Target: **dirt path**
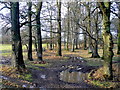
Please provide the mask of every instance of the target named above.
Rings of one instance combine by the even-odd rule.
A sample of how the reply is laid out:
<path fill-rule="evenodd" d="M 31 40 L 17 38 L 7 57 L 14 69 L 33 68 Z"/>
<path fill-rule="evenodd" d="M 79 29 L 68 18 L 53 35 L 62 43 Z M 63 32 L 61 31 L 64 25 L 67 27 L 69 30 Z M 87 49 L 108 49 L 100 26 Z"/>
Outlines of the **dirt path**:
<path fill-rule="evenodd" d="M 97 88 L 94 86 L 88 85 L 87 83 L 83 82 L 77 83 L 73 83 L 65 82 L 61 80 L 60 79 L 60 72 L 61 72 L 69 68 L 70 67 L 74 67 L 73 71 L 74 70 L 75 70 L 76 67 L 81 68 L 83 69 L 79 71 L 83 73 L 87 73 L 90 72 L 92 69 L 99 68 L 95 66 L 87 66 L 86 62 L 87 64 L 87 61 L 86 60 L 80 57 L 74 56 L 73 58 L 73 55 L 68 55 L 65 57 L 70 57 L 66 60 L 46 60 L 47 63 L 51 65 L 49 67 L 45 67 L 37 66 L 33 65 L 32 67 L 36 67 L 41 69 L 39 70 L 38 70 L 31 68 L 30 71 L 32 73 L 33 83 L 37 84 L 36 85 L 36 87 L 43 88 Z M 14 82 L 22 86 L 23 85 L 29 86 L 31 85 L 22 82 L 21 83 L 19 79 L 17 80 L 13 79 L 8 77 L 8 79 L 12 82 Z"/>
<path fill-rule="evenodd" d="M 30 69 L 32 70 L 32 74 L 34 81 L 34 83 L 36 83 L 38 87 L 49 88 L 96 88 L 93 86 L 89 85 L 84 82 L 80 83 L 70 83 L 62 81 L 61 81 L 59 76 L 60 72 L 66 69 L 70 66 L 76 67 L 77 65 L 80 69 L 80 67 L 84 69 L 81 70 L 81 72 L 85 73 L 89 72 L 93 69 L 97 68 L 98 67 L 86 66 L 86 61 L 84 60 L 79 60 L 75 57 L 69 57 L 71 58 L 65 61 L 54 61 L 50 60 L 52 61 L 49 60 L 49 62 L 47 61 L 49 63 L 51 63 L 51 66 L 46 68 L 44 68 L 38 67 L 42 69 L 42 70 L 38 71 L 40 70 L 34 70 Z"/>

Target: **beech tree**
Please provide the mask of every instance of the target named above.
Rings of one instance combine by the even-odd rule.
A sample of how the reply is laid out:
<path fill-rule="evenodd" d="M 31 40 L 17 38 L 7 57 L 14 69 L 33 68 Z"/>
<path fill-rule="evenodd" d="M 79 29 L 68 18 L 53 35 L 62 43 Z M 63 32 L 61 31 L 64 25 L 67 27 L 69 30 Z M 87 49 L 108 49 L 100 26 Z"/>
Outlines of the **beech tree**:
<path fill-rule="evenodd" d="M 28 26 L 29 30 L 29 38 L 28 51 L 28 60 L 32 61 L 33 60 L 32 57 L 32 26 L 31 22 L 32 24 L 31 19 L 32 14 L 31 10 L 32 6 L 32 2 L 29 2 L 28 5 L 28 24 L 29 28 Z"/>
<path fill-rule="evenodd" d="M 58 56 L 62 56 L 61 47 L 61 0 L 57 0 L 57 5 L 58 11 L 57 16 L 58 28 L 58 49 L 57 54 Z"/>
<path fill-rule="evenodd" d="M 105 78 L 108 79 L 112 79 L 113 78 L 112 65 L 113 49 L 112 51 L 113 47 L 113 44 L 112 35 L 110 31 L 110 12 L 111 2 L 99 2 L 100 9 L 102 12 L 103 20 L 102 18 L 103 24 L 102 23 L 103 35 L 103 43 L 104 41 L 103 50 L 104 64 L 104 70 Z"/>
<path fill-rule="evenodd" d="M 19 17 L 19 3 L 17 2 L 11 2 L 11 27 L 12 41 L 12 47 L 13 55 L 14 59 L 13 57 L 13 63 L 12 63 L 15 68 L 16 66 L 19 71 L 23 69 L 25 69 L 25 65 L 23 60 L 22 47 L 21 39 L 20 32 Z"/>
<path fill-rule="evenodd" d="M 38 60 L 43 61 L 42 56 L 42 42 L 41 29 L 41 25 L 40 18 L 40 14 L 42 7 L 42 2 L 38 2 L 36 9 L 36 14 L 37 12 L 36 16 L 36 20 L 37 32 L 37 37 L 38 45 L 37 52 Z"/>
<path fill-rule="evenodd" d="M 118 3 L 118 10 L 119 10 L 118 15 L 119 19 L 118 17 L 119 20 L 118 25 L 118 38 L 117 43 L 118 47 L 117 54 L 120 54 L 120 3 Z"/>

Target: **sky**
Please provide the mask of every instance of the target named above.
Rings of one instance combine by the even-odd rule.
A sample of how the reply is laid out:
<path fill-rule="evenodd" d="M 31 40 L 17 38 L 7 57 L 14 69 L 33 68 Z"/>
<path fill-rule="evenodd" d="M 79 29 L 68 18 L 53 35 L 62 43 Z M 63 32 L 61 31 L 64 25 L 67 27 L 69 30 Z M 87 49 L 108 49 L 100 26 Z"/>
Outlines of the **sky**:
<path fill-rule="evenodd" d="M 0 12 L 2 14 L 6 16 L 6 15 L 10 14 L 10 10 L 5 8 L 6 9 L 2 9 Z M 65 13 L 66 15 L 67 8 L 63 6 L 63 3 L 61 9 L 62 13 L 61 17 L 64 18 Z M 1 17 L 0 20 L 0 32 L 3 25 L 5 22 L 6 21 L 1 20 Z M 20 2 L 20 6 L 22 6 L 26 5 L 26 2 Z M 45 34 L 45 32 L 43 30 L 42 33 L 43 37 Z M 1 5 L 0 3 L 0 8 L 3 7 L 2 3 Z M 44 12 L 47 14 L 49 12 Z M 45 4 L 45 3 L 46 2 L 42 3 Z M 43 17 L 42 14 L 41 17 Z M 1 32 L 0 34 L 1 36 Z M 55 3 L 56 3 L 56 2 L 55 1 Z M 20 9 L 21 9 L 21 8 L 20 7 Z"/>
<path fill-rule="evenodd" d="M 67 8 L 63 6 L 65 5 L 62 4 L 62 10 L 61 8 L 62 13 L 62 17 L 63 19 L 67 11 Z M 10 10 L 6 9 L 4 9 L 0 11 L 0 13 L 2 13 L 4 15 L 8 15 L 10 12 Z M 1 31 L 1 27 L 4 26 L 2 24 L 6 23 L 4 21 L 0 19 L 0 29 Z M 67 1 L 68 0 L 63 0 L 61 1 L 66 3 Z M 115 15 L 111 15 L 111 20 L 114 16 L 115 18 Z M 24 4 L 25 6 L 25 2 L 21 2 L 23 6 Z M 1 5 L 0 3 L 0 8 L 3 7 L 2 3 Z M 45 35 L 45 32 L 42 32 L 43 35 Z M 75 0 L 71 0 L 73 1 Z M 1 32 L 0 34 L 1 36 Z M 0 0 L 0 1 L 1 1 L 2 0 Z M 34 0 L 34 1 L 35 1 L 36 0 Z M 119 1 L 120 0 L 118 0 L 118 1 Z M 56 2 L 55 1 L 55 3 L 56 3 Z M 114 7 L 114 4 L 113 5 Z M 46 11 L 46 13 L 47 13 L 47 12 Z"/>

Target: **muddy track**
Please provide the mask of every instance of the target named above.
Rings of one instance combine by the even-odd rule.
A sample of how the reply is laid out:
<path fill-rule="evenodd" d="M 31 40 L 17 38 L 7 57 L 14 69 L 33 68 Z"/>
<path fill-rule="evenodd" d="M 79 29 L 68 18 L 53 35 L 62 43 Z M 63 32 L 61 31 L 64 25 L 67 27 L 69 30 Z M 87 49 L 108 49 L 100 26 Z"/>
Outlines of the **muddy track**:
<path fill-rule="evenodd" d="M 93 69 L 97 68 L 96 67 L 92 67 L 86 66 L 86 62 L 84 59 L 84 62 L 82 62 L 79 60 L 71 58 L 71 59 L 64 61 L 52 61 L 52 60 L 47 63 L 51 63 L 51 66 L 43 69 L 39 71 L 40 70 L 30 70 L 32 71 L 32 75 L 34 80 L 34 83 L 38 84 L 37 85 L 37 87 L 50 88 L 97 88 L 94 86 L 88 85 L 88 84 L 84 82 L 80 83 L 70 83 L 62 81 L 60 79 L 59 75 L 61 71 L 65 70 L 70 66 L 74 66 L 72 67 L 77 66 L 78 66 L 83 68 L 82 72 L 84 73 L 89 72 Z M 45 77 L 42 77 L 43 76 Z"/>

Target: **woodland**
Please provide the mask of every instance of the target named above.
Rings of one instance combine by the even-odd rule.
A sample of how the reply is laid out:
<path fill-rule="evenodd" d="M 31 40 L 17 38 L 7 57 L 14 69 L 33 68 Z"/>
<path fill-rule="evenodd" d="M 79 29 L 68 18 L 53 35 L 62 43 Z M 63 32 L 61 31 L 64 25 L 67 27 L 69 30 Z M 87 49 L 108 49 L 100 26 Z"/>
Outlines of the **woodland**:
<path fill-rule="evenodd" d="M 54 89 L 58 88 L 63 89 L 72 89 L 76 88 L 78 89 L 83 88 L 90 89 L 94 89 L 101 88 L 99 89 L 108 88 L 120 88 L 120 69 L 119 71 L 120 65 L 120 2 L 111 2 L 108 0 L 101 2 L 98 0 L 98 2 L 90 1 L 89 2 L 80 0 L 71 1 L 59 0 L 51 0 L 41 1 L 37 0 L 33 2 L 8 2 L 0 1 L 0 62 L 0 87 L 3 89 L 8 89 L 12 88 L 17 89 L 17 88 L 28 89 L 34 88 L 43 89 Z"/>

